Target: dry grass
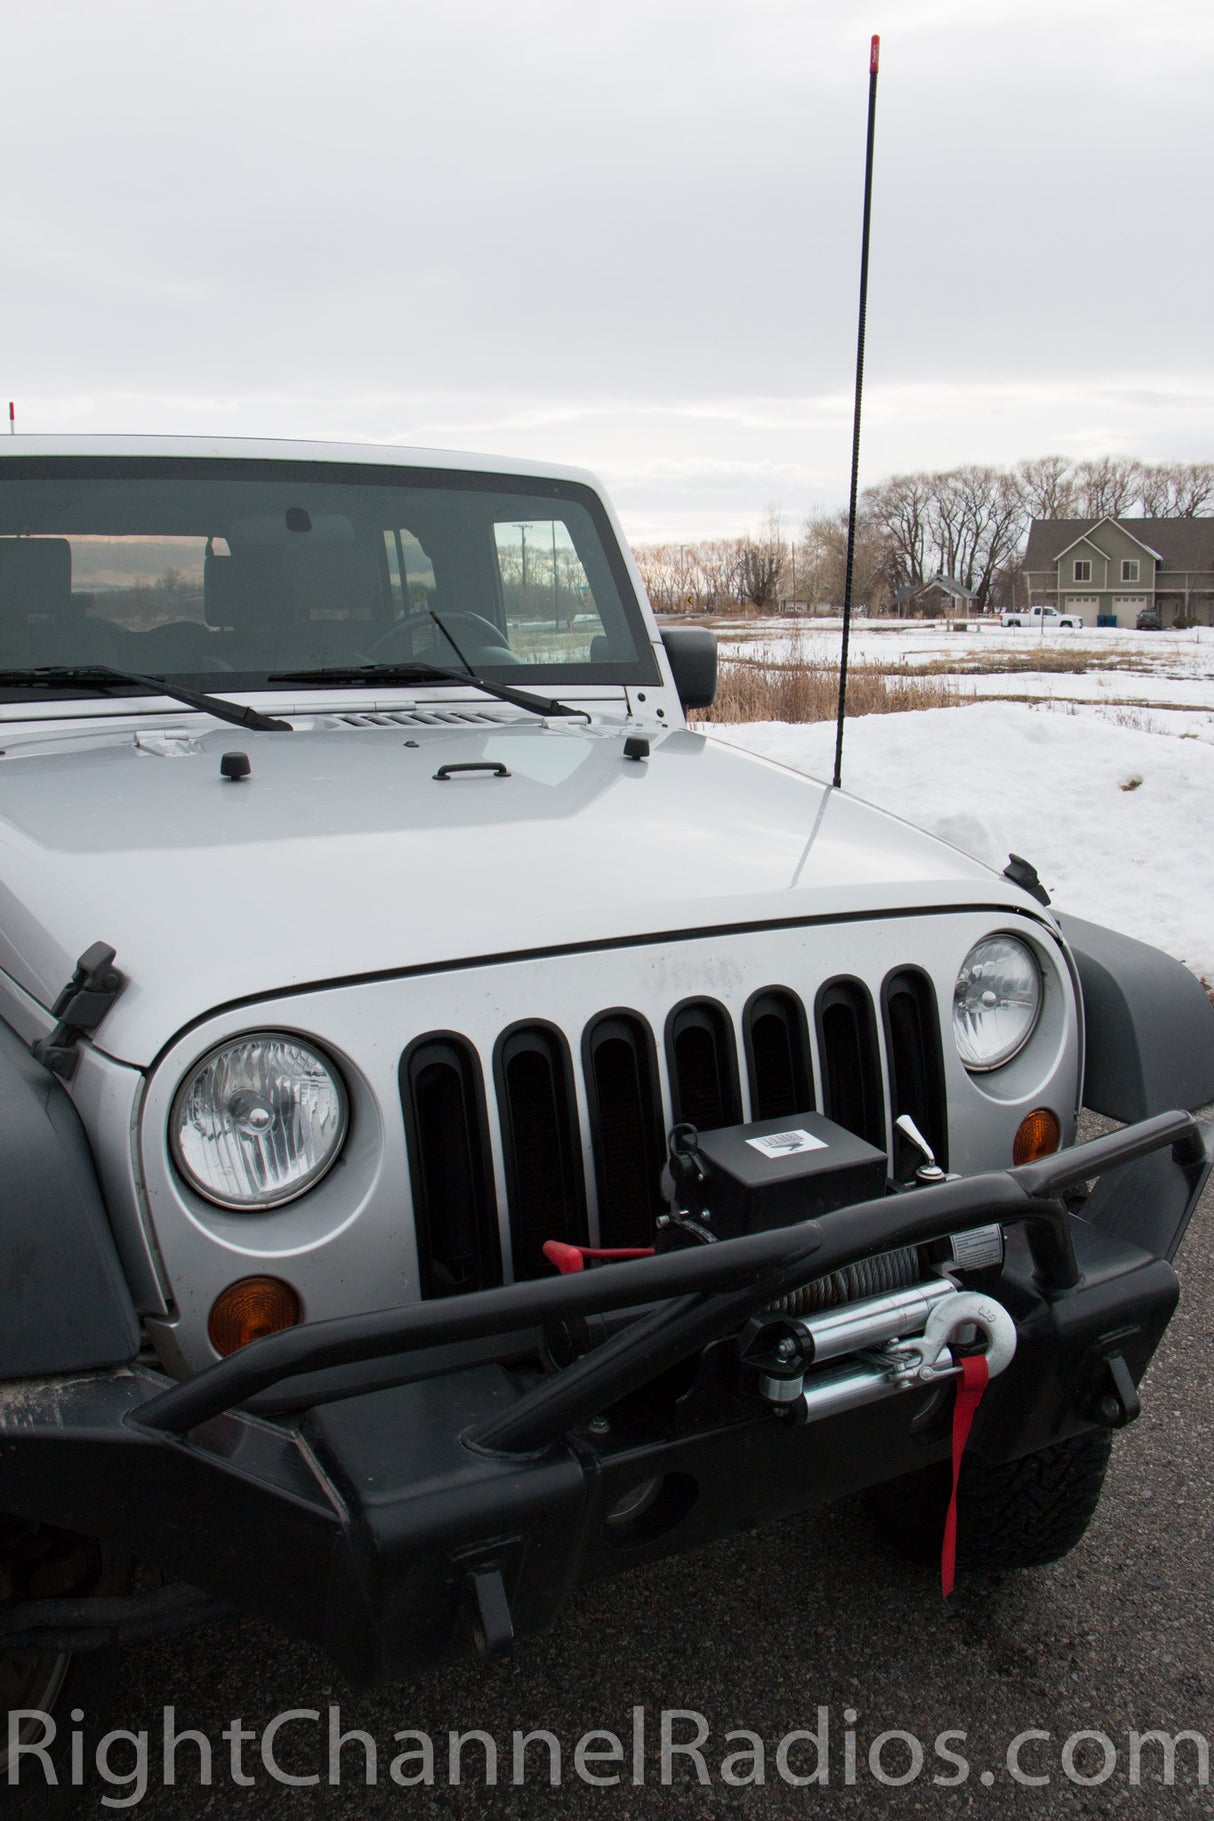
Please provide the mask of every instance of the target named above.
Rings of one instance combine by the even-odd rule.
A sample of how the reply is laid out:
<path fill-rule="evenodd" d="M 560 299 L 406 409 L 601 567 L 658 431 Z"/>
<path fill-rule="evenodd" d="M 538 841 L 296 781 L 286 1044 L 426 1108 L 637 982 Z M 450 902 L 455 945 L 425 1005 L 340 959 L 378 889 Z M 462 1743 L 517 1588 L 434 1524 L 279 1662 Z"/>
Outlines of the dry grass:
<path fill-rule="evenodd" d="M 837 714 L 838 666 L 796 658 L 787 662 L 765 664 L 750 659 L 722 661 L 716 698 L 711 709 L 694 714 L 693 719 L 723 723 L 770 721 L 800 723 L 833 720 Z M 851 664 L 848 675 L 847 714 L 853 716 L 959 706 L 970 701 L 950 680 L 913 674 L 893 674 L 884 667 L 867 664 Z"/>
<path fill-rule="evenodd" d="M 1002 645 L 935 656 L 920 664 L 904 650 L 852 663 L 849 670 L 848 714 L 855 715 L 968 705 L 978 698 L 965 678 L 1046 674 L 1082 676 L 1091 672 L 1141 672 L 1142 654 L 1049 645 L 1034 640 L 1013 651 Z M 798 723 L 833 720 L 837 711 L 837 639 L 808 626 L 787 646 L 769 623 L 745 630 L 732 621 L 715 627 L 741 653 L 721 659 L 717 699 L 712 709 L 692 718 L 724 723 L 763 720 Z M 1122 726 L 1145 727 L 1140 712 L 1163 705 L 1132 697 L 1110 705 L 1089 704 Z M 1043 706 L 1041 695 L 999 692 L 997 700 Z M 1059 696 L 1049 701 L 1056 712 L 1079 712 Z M 899 628 L 882 628 L 895 641 Z"/>
<path fill-rule="evenodd" d="M 1150 724 L 1140 709 L 1127 704 L 1114 705 L 1099 705 L 1096 709 L 1097 716 L 1109 724 L 1125 729 L 1141 732 L 1150 731 Z"/>
<path fill-rule="evenodd" d="M 1035 644 L 1014 651 L 999 645 L 983 652 L 969 649 L 916 661 L 904 652 L 867 660 L 868 667 L 885 675 L 900 677 L 911 672 L 921 676 L 966 676 L 1032 674 L 1080 675 L 1103 672 L 1142 672 L 1144 662 L 1139 654 L 1066 648 Z M 770 643 L 777 635 L 769 624 L 750 630 L 731 625 L 727 628 L 717 627 L 718 635 L 733 644 Z M 812 664 L 814 646 L 819 652 L 838 651 L 837 635 L 828 645 L 824 637 L 815 641 L 811 632 L 800 639 L 800 655 L 793 661 Z"/>
<path fill-rule="evenodd" d="M 1116 671 L 1142 671 L 1142 661 L 1130 653 L 1095 653 L 1043 647 L 1031 650 L 1009 651 L 1005 648 L 992 650 L 988 653 L 968 653 L 933 659 L 918 667 L 926 674 L 978 675 L 993 674 L 1041 673 L 1082 675 L 1091 672 Z"/>

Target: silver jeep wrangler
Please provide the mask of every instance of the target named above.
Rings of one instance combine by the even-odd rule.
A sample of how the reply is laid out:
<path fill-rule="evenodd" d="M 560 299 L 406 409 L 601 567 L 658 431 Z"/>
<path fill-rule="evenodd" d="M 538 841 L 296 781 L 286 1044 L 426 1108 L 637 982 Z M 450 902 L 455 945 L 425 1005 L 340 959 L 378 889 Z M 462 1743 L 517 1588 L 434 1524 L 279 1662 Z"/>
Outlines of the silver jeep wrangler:
<path fill-rule="evenodd" d="M 1111 1432 L 1136 1414 L 1139 1382 L 1177 1301 L 1172 1260 L 1211 1159 L 1195 1110 L 1214 1099 L 1214 1014 L 1195 979 L 1154 950 L 1052 912 L 1031 868 L 1015 858 L 1002 875 L 840 791 L 717 744 L 685 719 L 713 697 L 716 647 L 700 628 L 659 631 L 609 506 L 584 473 L 445 454 L 271 443 L 16 438 L 0 443 L 0 1113 L 5 1175 L 0 1254 L 0 1812 L 15 1812 L 54 1762 L 54 1715 L 99 1701 L 107 1647 L 229 1609 L 253 1612 L 318 1645 L 360 1686 L 465 1649 L 499 1652 L 549 1624 L 580 1582 L 865 1488 L 891 1541 L 921 1555 L 941 1549 L 957 1378 L 987 1377 L 958 1488 L 960 1562 L 1007 1569 L 1055 1559 L 1079 1539 L 1097 1502 Z M 1121 1128 L 1076 1146 L 1079 1107 L 1102 1111 Z M 137 1555 L 161 1580 L 132 1587 L 124 1564 Z"/>

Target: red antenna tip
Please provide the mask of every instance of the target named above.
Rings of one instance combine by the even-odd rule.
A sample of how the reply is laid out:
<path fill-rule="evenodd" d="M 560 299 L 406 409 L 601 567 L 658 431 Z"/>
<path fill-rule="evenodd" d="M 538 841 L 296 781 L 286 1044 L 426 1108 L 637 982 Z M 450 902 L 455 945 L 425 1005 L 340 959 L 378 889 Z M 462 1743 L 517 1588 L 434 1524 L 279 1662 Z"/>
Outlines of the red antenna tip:
<path fill-rule="evenodd" d="M 879 35 L 872 35 L 870 51 L 870 74 L 878 74 L 879 60 L 880 39 Z"/>

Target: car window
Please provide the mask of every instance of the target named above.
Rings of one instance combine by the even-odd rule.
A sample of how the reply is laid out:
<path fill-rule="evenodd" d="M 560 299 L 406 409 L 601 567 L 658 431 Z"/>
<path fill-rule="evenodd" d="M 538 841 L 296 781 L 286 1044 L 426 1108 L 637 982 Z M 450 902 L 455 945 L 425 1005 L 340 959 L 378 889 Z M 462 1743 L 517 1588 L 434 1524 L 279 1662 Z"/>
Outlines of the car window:
<path fill-rule="evenodd" d="M 416 660 L 471 669 L 509 681 L 655 682 L 657 669 L 629 576 L 600 502 L 590 489 L 574 483 L 364 465 L 183 459 L 87 460 L 13 457 L 0 464 L 0 667 L 97 664 L 194 680 L 200 686 L 257 688 L 282 671 Z"/>
<path fill-rule="evenodd" d="M 558 663 L 591 661 L 598 640 L 600 647 L 609 643 L 609 633 L 596 604 L 593 587 L 564 520 L 550 519 L 497 522 L 494 528 L 497 565 L 509 643 L 522 658 Z"/>

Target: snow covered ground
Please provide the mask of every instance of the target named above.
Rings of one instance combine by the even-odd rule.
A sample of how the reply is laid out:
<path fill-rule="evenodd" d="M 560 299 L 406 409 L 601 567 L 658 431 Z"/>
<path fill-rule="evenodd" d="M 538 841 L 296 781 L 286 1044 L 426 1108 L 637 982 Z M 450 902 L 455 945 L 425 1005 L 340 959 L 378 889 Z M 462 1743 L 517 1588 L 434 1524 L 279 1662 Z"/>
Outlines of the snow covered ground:
<path fill-rule="evenodd" d="M 1031 701 L 976 700 L 973 706 L 848 719 L 844 735 L 843 787 L 917 824 L 1001 870 L 1012 850 L 1032 861 L 1057 906 L 1165 948 L 1209 982 L 1214 976 L 1214 629 L 1201 628 L 1180 634 L 1136 634 L 1111 630 L 1078 635 L 1100 655 L 1124 654 L 1132 668 L 1081 675 L 1024 672 L 958 677 L 959 686 L 982 684 L 982 695 L 1016 694 Z M 833 774 L 834 725 L 757 722 L 700 729 L 824 780 Z M 1041 635 L 987 630 L 969 636 L 930 628 L 899 628 L 895 633 L 864 631 L 852 640 L 852 661 L 888 661 L 904 650 L 922 663 L 946 650 L 994 657 L 997 649 L 1023 650 Z M 799 636 L 780 627 L 762 636 L 774 655 Z M 814 630 L 807 639 L 837 658 L 839 634 Z M 1052 646 L 1069 635 L 1045 635 Z"/>
<path fill-rule="evenodd" d="M 1214 740 L 1214 627 L 1157 633 L 1092 628 L 1080 633 L 1008 629 L 991 624 L 969 633 L 949 630 L 944 624 L 859 623 L 853 627 L 849 661 L 855 665 L 876 664 L 912 672 L 931 666 L 963 696 L 1028 698 L 1135 707 L 1143 703 L 1168 711 L 1197 711 L 1199 736 Z M 722 661 L 738 656 L 757 662 L 803 662 L 837 666 L 842 637 L 838 621 L 758 621 L 741 638 L 719 630 Z M 1087 665 L 1079 671 L 1050 668 L 1058 662 Z M 1042 669 L 1020 668 L 1032 663 L 1035 653 L 1042 657 Z"/>

